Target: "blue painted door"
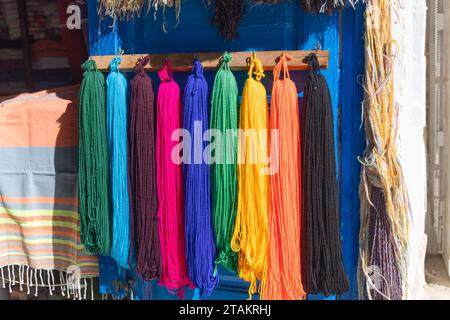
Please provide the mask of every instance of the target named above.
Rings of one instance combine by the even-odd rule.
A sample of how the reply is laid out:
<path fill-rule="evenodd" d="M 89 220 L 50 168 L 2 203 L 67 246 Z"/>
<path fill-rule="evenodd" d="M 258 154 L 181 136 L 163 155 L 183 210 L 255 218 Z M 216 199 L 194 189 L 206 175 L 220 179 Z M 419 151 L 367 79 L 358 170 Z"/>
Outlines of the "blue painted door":
<path fill-rule="evenodd" d="M 341 195 L 342 236 L 346 269 L 351 281 L 351 291 L 342 298 L 351 299 L 357 298 L 356 276 L 359 224 L 359 200 L 358 196 L 359 168 L 357 157 L 362 153 L 364 137 L 360 129 L 362 91 L 357 82 L 357 75 L 363 72 L 362 6 L 355 11 L 349 10 L 329 16 L 313 16 L 303 12 L 298 1 L 266 6 L 247 6 L 247 13 L 239 28 L 239 36 L 235 41 L 227 42 L 221 40 L 215 27 L 212 23 L 213 8 L 206 8 L 203 1 L 193 0 L 184 0 L 182 4 L 181 20 L 179 26 L 175 28 L 175 19 L 171 10 L 167 11 L 168 31 L 167 35 L 161 30 L 162 16 L 160 11 L 155 22 L 153 12 L 148 16 L 114 24 L 110 19 L 99 21 L 96 1 L 89 1 L 89 21 L 90 55 L 118 54 L 121 49 L 125 54 L 237 51 L 296 50 L 322 48 L 330 51 L 329 69 L 323 72 L 329 83 L 332 98 L 335 123 L 335 133 L 341 143 L 336 143 L 336 155 L 339 159 L 339 176 Z M 220 286 L 211 299 L 246 299 L 248 285 L 229 274 L 221 271 Z M 153 299 L 174 299 L 178 297 L 170 294 L 156 285 L 152 285 Z M 305 86 L 306 72 L 294 72 L 291 74 L 300 91 Z M 263 82 L 271 93 L 272 75 L 269 71 Z M 178 73 L 174 75 L 179 84 L 184 84 L 188 73 Z M 245 72 L 237 73 L 238 84 L 241 89 L 246 78 Z M 210 88 L 213 84 L 214 72 L 206 72 Z M 156 75 L 151 74 L 157 88 L 159 82 Z M 311 296 L 310 299 L 324 299 L 320 296 Z"/>

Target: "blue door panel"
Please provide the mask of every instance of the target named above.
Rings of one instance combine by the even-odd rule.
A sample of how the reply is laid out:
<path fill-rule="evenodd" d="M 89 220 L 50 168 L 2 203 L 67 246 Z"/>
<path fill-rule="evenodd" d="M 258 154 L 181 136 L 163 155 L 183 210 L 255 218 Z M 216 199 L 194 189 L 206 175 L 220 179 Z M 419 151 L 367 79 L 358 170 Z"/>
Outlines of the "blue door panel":
<path fill-rule="evenodd" d="M 360 210 L 359 187 L 361 166 L 358 157 L 362 156 L 365 148 L 365 135 L 361 117 L 362 111 L 363 91 L 360 84 L 365 68 L 363 30 L 364 32 L 364 6 L 358 6 L 356 11 L 348 10 L 343 13 L 342 32 L 342 57 L 340 87 L 339 93 L 341 118 L 340 133 L 340 164 L 342 173 L 340 181 L 340 193 L 341 227 L 344 260 L 344 264 L 351 283 L 351 289 L 340 298 L 348 300 L 358 299 L 357 273 L 359 245 Z"/>
<path fill-rule="evenodd" d="M 201 52 L 286 50 L 311 50 L 318 46 L 330 52 L 329 69 L 322 71 L 328 81 L 332 98 L 335 126 L 335 134 L 339 141 L 336 145 L 336 156 L 340 159 L 338 166 L 340 189 L 343 251 L 346 269 L 351 281 L 351 290 L 341 298 L 350 299 L 357 298 L 356 272 L 357 264 L 359 224 L 359 204 L 358 189 L 360 168 L 357 158 L 361 154 L 364 147 L 364 133 L 360 128 L 362 91 L 356 80 L 358 75 L 363 73 L 363 7 L 359 5 L 356 11 L 349 9 L 331 16 L 305 14 L 301 9 L 298 1 L 288 2 L 276 5 L 262 6 L 247 5 L 247 12 L 239 28 L 239 38 L 228 43 L 220 39 L 216 26 L 212 24 L 213 8 L 205 8 L 203 1 L 193 0 L 184 0 L 182 4 L 180 24 L 175 28 L 176 23 L 173 10 L 168 10 L 166 14 L 169 33 L 162 32 L 162 12 L 158 12 L 155 22 L 153 10 L 149 15 L 126 22 L 113 22 L 110 18 L 100 21 L 97 15 L 96 1 L 89 1 L 89 30 L 91 55 L 103 55 L 118 54 L 121 49 L 125 54 Z M 210 299 L 242 300 L 248 298 L 248 284 L 221 270 L 220 275 L 221 279 L 219 287 Z M 157 299 L 178 299 L 178 296 L 169 293 L 154 282 L 152 286 L 152 298 Z M 300 91 L 304 88 L 307 72 L 292 72 L 291 75 Z M 266 72 L 266 77 L 263 81 L 268 91 L 269 99 L 273 78 L 271 72 Z M 183 87 L 187 78 L 188 73 L 175 73 L 175 80 Z M 245 72 L 236 72 L 240 91 L 247 76 Z M 215 72 L 206 72 L 208 83 L 212 90 Z M 154 72 L 151 76 L 157 89 L 159 82 Z M 192 299 L 193 290 L 186 290 L 186 299 Z M 326 299 L 320 295 L 308 297 L 313 300 Z"/>

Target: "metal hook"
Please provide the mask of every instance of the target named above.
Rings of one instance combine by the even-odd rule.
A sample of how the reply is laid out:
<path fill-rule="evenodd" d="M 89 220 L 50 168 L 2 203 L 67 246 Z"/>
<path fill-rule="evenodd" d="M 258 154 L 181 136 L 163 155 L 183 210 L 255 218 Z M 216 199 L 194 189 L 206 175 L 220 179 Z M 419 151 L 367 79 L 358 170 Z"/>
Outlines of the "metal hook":
<path fill-rule="evenodd" d="M 315 49 L 316 51 L 321 50 L 321 49 L 322 48 L 320 43 L 321 42 L 317 41 Z"/>

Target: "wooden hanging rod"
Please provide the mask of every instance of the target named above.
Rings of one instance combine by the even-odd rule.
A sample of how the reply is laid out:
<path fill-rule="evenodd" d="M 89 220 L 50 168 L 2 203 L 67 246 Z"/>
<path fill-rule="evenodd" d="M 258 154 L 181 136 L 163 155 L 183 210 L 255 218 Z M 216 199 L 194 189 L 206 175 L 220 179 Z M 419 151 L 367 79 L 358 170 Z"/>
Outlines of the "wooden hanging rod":
<path fill-rule="evenodd" d="M 172 67 L 174 71 L 186 72 L 191 70 L 193 60 L 196 56 L 201 62 L 206 70 L 216 70 L 218 66 L 223 53 L 190 53 L 188 54 L 149 54 L 150 61 L 146 68 L 147 71 L 154 72 L 160 70 L 164 65 L 166 58 L 169 58 Z M 327 69 L 329 61 L 329 52 L 322 50 L 315 50 L 313 51 L 266 51 L 256 52 L 257 57 L 262 63 L 265 70 L 271 70 L 275 67 L 277 58 L 283 53 L 288 54 L 294 58 L 288 62 L 290 70 L 307 70 L 308 66 L 303 61 L 305 57 L 314 52 L 318 57 L 321 68 Z M 242 71 L 248 70 L 247 58 L 251 57 L 252 52 L 232 52 L 233 58 L 230 65 L 233 70 Z M 130 55 L 121 55 L 122 59 L 120 70 L 127 71 L 133 70 L 140 57 L 147 56 L 144 54 L 134 54 Z M 111 60 L 117 56 L 92 56 L 90 58 L 96 61 L 99 70 L 104 71 L 108 71 Z"/>

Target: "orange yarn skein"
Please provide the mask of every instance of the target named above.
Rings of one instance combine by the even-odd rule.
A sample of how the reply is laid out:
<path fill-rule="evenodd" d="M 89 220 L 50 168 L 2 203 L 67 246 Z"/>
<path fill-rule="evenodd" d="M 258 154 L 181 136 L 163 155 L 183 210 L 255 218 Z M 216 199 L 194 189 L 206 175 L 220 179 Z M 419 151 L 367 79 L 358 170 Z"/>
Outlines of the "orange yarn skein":
<path fill-rule="evenodd" d="M 278 172 L 270 177 L 269 241 L 269 258 L 267 278 L 262 298 L 268 300 L 297 300 L 304 299 L 306 295 L 302 287 L 301 261 L 301 164 L 300 125 L 298 95 L 295 83 L 290 79 L 287 62 L 292 57 L 283 54 L 274 70 L 274 82 L 273 86 L 270 113 L 270 126 L 271 132 L 277 131 L 277 135 L 270 135 L 270 146 L 272 153 L 272 161 L 277 161 L 278 167 Z M 283 79 L 280 78 L 283 71 Z"/>

